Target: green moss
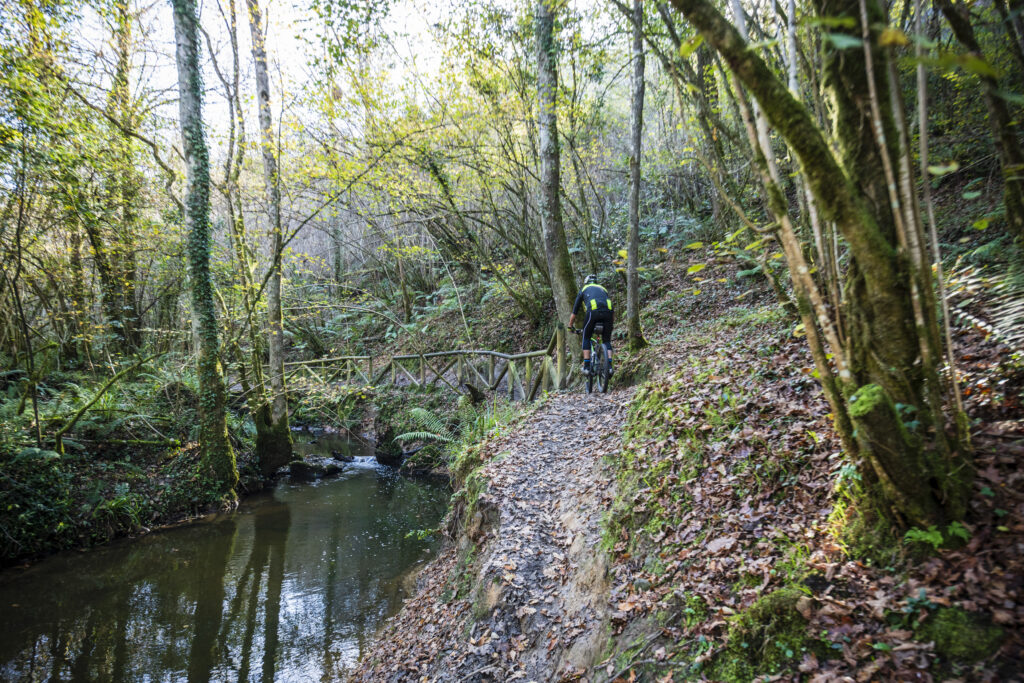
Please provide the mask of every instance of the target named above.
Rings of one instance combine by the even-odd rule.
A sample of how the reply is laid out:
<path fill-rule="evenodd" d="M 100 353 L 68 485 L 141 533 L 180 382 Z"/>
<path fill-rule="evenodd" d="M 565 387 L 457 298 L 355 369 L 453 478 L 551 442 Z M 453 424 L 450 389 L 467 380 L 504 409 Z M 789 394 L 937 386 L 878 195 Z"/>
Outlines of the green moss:
<path fill-rule="evenodd" d="M 991 623 L 986 616 L 975 612 L 969 612 L 956 607 L 938 608 L 916 631 L 915 638 L 920 641 L 935 643 L 935 652 L 947 660 L 964 663 L 972 663 L 988 658 L 997 652 L 1005 638 L 1003 629 Z"/>
<path fill-rule="evenodd" d="M 698 595 L 691 593 L 686 593 L 676 599 L 681 603 L 679 607 L 683 624 L 689 629 L 707 620 L 709 613 L 705 601 Z"/>
<path fill-rule="evenodd" d="M 845 478 L 837 484 L 837 498 L 828 520 L 832 536 L 850 557 L 872 564 L 883 566 L 890 564 L 898 554 L 902 543 L 891 520 L 884 510 L 873 487 L 864 487 L 858 479 Z"/>
<path fill-rule="evenodd" d="M 261 475 L 265 478 L 270 478 L 277 469 L 285 465 L 293 459 L 293 442 L 287 416 L 276 422 L 272 419 L 270 404 L 262 404 L 254 417 L 254 422 L 256 429 L 255 452 Z"/>
<path fill-rule="evenodd" d="M 762 325 L 772 325 L 787 320 L 786 312 L 780 307 L 776 305 L 771 305 L 751 309 L 738 306 L 729 310 L 727 313 L 715 320 L 711 327 L 714 330 L 733 328 L 737 327 L 752 328 Z"/>
<path fill-rule="evenodd" d="M 760 674 L 774 674 L 795 669 L 806 653 L 811 652 L 824 656 L 825 645 L 807 634 L 807 622 L 797 609 L 798 601 L 807 595 L 800 587 L 790 586 L 763 596 L 746 610 L 735 617 L 729 629 L 727 646 L 714 660 L 708 674 L 710 679 L 728 681 L 749 681 Z"/>
<path fill-rule="evenodd" d="M 880 403 L 890 401 L 883 388 L 876 384 L 869 384 L 860 388 L 853 394 L 849 400 L 849 415 L 853 418 L 864 417 L 877 407 Z"/>

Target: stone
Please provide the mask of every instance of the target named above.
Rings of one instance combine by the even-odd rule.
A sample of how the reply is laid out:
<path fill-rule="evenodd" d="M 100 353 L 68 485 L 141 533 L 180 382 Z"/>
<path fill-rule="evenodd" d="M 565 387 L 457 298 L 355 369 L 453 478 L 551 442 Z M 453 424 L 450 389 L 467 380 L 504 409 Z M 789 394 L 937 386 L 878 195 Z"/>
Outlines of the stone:
<path fill-rule="evenodd" d="M 329 477 L 337 474 L 341 471 L 341 467 L 330 459 L 318 456 L 311 456 L 304 460 L 298 460 L 292 461 L 289 465 L 289 472 L 292 477 L 304 480 L 314 480 Z"/>

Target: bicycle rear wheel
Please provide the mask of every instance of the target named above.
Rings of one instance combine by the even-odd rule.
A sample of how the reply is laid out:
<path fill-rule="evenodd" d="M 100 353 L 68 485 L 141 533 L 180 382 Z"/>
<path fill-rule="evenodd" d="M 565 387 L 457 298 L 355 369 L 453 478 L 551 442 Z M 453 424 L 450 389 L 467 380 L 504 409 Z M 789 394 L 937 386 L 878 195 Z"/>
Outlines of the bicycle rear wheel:
<path fill-rule="evenodd" d="M 588 394 L 592 393 L 595 374 L 592 366 L 590 371 L 585 373 L 585 381 L 586 393 Z"/>
<path fill-rule="evenodd" d="M 601 393 L 606 393 L 608 388 L 608 368 L 607 349 L 604 344 L 596 345 L 592 360 L 592 371 L 595 376 L 598 389 Z"/>
<path fill-rule="evenodd" d="M 611 363 L 608 354 L 610 350 L 609 346 L 602 344 L 602 353 L 604 361 L 602 370 L 604 379 L 603 378 L 602 392 L 607 393 L 609 389 L 611 378 Z"/>

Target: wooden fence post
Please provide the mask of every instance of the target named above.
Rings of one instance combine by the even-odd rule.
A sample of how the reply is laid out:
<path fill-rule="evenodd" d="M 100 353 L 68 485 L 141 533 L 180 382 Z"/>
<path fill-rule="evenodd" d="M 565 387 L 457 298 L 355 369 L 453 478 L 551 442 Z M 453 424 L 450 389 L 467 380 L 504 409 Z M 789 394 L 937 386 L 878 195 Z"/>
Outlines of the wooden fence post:
<path fill-rule="evenodd" d="M 508 380 L 509 400 L 514 402 L 515 380 L 516 372 L 515 365 L 515 361 L 509 359 L 507 372 Z"/>
<path fill-rule="evenodd" d="M 494 377 L 495 375 L 495 359 L 493 355 L 488 355 L 488 375 L 487 373 L 488 387 L 493 385 L 495 381 Z"/>

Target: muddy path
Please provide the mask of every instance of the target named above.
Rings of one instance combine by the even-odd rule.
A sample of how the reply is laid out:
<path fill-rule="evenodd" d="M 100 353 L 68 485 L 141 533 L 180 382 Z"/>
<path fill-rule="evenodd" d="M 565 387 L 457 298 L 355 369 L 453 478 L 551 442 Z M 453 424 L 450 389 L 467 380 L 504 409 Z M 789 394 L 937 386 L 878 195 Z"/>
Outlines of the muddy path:
<path fill-rule="evenodd" d="M 602 516 L 614 493 L 610 473 L 601 458 L 617 454 L 631 389 L 603 395 L 564 394 L 551 398 L 511 432 L 486 446 L 491 459 L 479 472 L 482 491 L 458 541 L 422 573 L 419 592 L 386 627 L 352 679 L 363 681 L 545 681 L 576 678 L 599 661 L 608 636 L 607 559 L 600 546 Z"/>

